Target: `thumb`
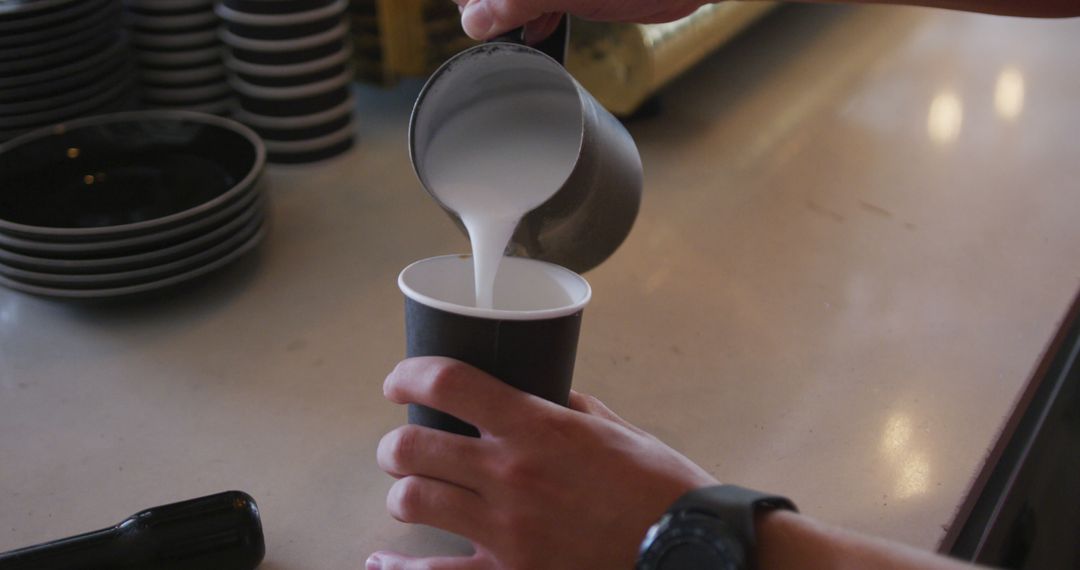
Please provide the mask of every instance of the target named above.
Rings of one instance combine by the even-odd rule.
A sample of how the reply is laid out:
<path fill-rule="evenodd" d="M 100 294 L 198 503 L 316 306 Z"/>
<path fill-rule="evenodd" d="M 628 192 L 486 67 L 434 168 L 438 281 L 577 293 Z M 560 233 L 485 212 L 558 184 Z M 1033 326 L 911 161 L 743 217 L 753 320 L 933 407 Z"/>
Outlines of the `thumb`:
<path fill-rule="evenodd" d="M 486 40 L 511 30 L 525 25 L 543 16 L 545 12 L 541 6 L 542 2 L 523 0 L 468 0 L 462 11 L 462 27 L 469 36 L 478 40 Z"/>

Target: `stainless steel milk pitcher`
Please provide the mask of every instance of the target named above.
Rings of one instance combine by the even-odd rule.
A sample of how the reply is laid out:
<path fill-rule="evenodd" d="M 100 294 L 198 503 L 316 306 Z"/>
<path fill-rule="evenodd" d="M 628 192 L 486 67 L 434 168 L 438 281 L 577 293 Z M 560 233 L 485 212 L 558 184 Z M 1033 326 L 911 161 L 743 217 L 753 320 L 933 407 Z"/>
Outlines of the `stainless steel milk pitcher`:
<path fill-rule="evenodd" d="M 641 159 L 633 139 L 620 122 L 600 105 L 566 70 L 562 63 L 565 53 L 568 24 L 565 17 L 556 33 L 537 48 L 527 46 L 519 40 L 520 32 L 465 50 L 444 63 L 430 78 L 418 96 L 410 120 L 409 145 L 412 164 L 423 186 L 459 225 L 463 226 L 457 214 L 440 201 L 434 189 L 439 181 L 431 180 L 425 166 L 426 151 L 431 140 L 448 118 L 464 109 L 482 107 L 485 100 L 529 90 L 546 89 L 573 90 L 579 102 L 581 136 L 576 162 L 564 183 L 550 198 L 523 218 L 511 240 L 508 253 L 552 262 L 581 273 L 600 264 L 618 248 L 630 232 L 639 208 L 643 183 Z M 541 102 L 528 112 L 545 113 Z"/>

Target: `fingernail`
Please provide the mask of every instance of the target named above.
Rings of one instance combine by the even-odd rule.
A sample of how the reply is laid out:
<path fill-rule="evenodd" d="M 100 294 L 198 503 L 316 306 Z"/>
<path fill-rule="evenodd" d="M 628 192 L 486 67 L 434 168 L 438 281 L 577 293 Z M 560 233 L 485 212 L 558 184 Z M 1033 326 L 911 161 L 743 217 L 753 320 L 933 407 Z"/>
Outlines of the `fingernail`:
<path fill-rule="evenodd" d="M 382 566 L 382 562 L 377 555 L 371 555 L 367 560 L 365 566 L 365 570 L 381 570 Z"/>
<path fill-rule="evenodd" d="M 467 5 L 462 14 L 462 25 L 467 34 L 474 39 L 486 39 L 494 24 L 493 17 L 490 9 L 485 0 L 474 0 Z"/>

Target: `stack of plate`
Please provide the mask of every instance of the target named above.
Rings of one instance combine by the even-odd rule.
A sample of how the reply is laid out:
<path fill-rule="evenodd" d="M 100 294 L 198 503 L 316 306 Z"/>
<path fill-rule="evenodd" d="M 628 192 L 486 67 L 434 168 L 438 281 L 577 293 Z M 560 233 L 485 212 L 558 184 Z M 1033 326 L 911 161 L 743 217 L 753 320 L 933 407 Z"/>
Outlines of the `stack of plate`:
<path fill-rule="evenodd" d="M 381 27 L 376 9 L 377 0 L 350 0 L 348 15 L 350 23 L 350 33 L 353 46 L 353 59 L 356 70 L 356 80 L 377 83 L 385 83 L 390 79 L 384 72 L 384 56 L 381 38 Z"/>
<path fill-rule="evenodd" d="M 224 115 L 231 111 L 235 103 L 229 86 L 226 82 L 217 30 L 220 23 L 213 10 L 213 0 L 124 0 L 126 21 L 138 59 L 143 103 L 151 107 L 192 110 Z"/>
<path fill-rule="evenodd" d="M 229 73 L 229 81 L 240 103 L 235 117 L 251 127 L 264 139 L 270 161 L 280 163 L 312 162 L 336 155 L 350 148 L 354 137 L 353 104 L 349 88 L 352 80 L 351 45 L 348 39 L 347 0 L 226 0 L 215 9 L 225 23 L 221 36 L 226 45 L 225 63 Z"/>
<path fill-rule="evenodd" d="M 136 86 L 130 66 L 127 41 L 118 22 L 119 8 L 118 0 L 15 0 L 0 2 L 0 143 L 23 132 L 70 118 L 98 112 L 119 110 L 132 103 Z"/>
<path fill-rule="evenodd" d="M 157 110 L 119 113 L 85 118 L 31 132 L 0 145 L 0 284 L 32 294 L 68 298 L 104 298 L 143 293 L 195 278 L 225 265 L 252 248 L 263 238 L 265 199 L 257 186 L 265 161 L 265 150 L 256 134 L 237 122 L 203 113 Z"/>

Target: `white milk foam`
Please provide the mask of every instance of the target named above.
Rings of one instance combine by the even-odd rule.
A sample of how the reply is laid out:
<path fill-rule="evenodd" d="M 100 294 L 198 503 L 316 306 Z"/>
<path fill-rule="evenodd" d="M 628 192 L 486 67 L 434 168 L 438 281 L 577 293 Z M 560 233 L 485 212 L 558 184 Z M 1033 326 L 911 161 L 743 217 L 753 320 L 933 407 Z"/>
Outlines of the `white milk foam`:
<path fill-rule="evenodd" d="M 545 91 L 521 93 L 481 101 L 449 118 L 433 136 L 425 156 L 424 167 L 428 186 L 441 202 L 459 215 L 469 234 L 473 252 L 477 308 L 494 308 L 494 284 L 500 262 L 515 229 L 523 216 L 543 203 L 558 191 L 575 165 L 580 145 L 581 127 L 580 103 L 574 92 Z"/>

